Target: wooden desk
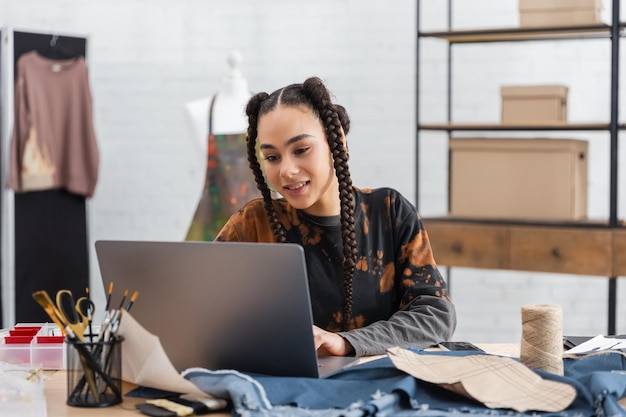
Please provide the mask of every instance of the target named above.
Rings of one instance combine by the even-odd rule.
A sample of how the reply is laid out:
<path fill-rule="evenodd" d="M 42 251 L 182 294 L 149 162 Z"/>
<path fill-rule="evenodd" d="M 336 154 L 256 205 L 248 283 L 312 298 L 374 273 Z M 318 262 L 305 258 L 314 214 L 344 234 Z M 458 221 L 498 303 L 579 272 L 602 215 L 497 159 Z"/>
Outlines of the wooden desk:
<path fill-rule="evenodd" d="M 45 391 L 48 417 L 78 417 L 105 416 L 109 417 L 124 416 L 146 416 L 135 408 L 135 404 L 146 402 L 144 398 L 124 397 L 122 403 L 115 406 L 99 408 L 87 408 L 70 406 L 66 404 L 67 396 L 67 375 L 65 371 L 48 371 L 45 386 Z M 122 392 L 125 393 L 133 389 L 135 385 L 123 381 Z M 217 412 L 209 415 L 217 417 L 228 417 L 232 414 L 228 412 Z"/>
<path fill-rule="evenodd" d="M 109 417 L 124 416 L 145 416 L 135 408 L 135 404 L 141 403 L 146 400 L 142 398 L 124 397 L 123 402 L 116 406 L 100 408 L 91 408 L 73 407 L 66 404 L 67 394 L 67 376 L 65 371 L 48 371 L 45 386 L 45 391 L 47 406 L 48 417 L 78 417 L 105 416 Z M 519 345 L 515 344 L 488 344 L 474 343 L 478 346 L 488 352 L 493 353 L 510 355 L 514 357 L 519 357 Z M 220 417 L 227 417 L 231 415 L 229 411 L 221 411 L 210 414 L 211 416 Z M 122 388 L 122 392 L 125 393 L 136 387 L 132 384 L 124 382 Z M 364 361 L 370 360 L 377 357 L 361 359 Z"/>
<path fill-rule="evenodd" d="M 512 357 L 519 358 L 520 356 L 520 344 L 504 343 L 500 344 L 490 343 L 480 343 L 476 342 L 475 345 L 489 353 L 503 355 L 507 355 Z"/>

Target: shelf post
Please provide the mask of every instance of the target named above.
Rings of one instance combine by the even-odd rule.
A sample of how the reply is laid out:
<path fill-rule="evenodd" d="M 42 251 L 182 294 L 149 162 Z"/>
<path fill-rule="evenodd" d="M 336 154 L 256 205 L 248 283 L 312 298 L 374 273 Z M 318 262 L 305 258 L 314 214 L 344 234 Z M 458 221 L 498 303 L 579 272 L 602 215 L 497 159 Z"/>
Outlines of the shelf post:
<path fill-rule="evenodd" d="M 610 176 L 609 227 L 613 229 L 617 228 L 619 223 L 618 216 L 618 160 L 619 116 L 619 61 L 620 39 L 620 0 L 612 0 L 612 6 L 611 29 L 611 50 L 610 111 Z M 616 333 L 617 299 L 617 277 L 613 276 L 609 277 L 608 294 L 608 334 L 612 335 Z"/>
<path fill-rule="evenodd" d="M 619 63 L 620 29 L 620 0 L 613 0 L 612 15 L 611 38 L 611 58 L 610 103 L 610 198 L 609 205 L 610 209 L 609 220 L 609 227 L 614 228 L 618 226 L 618 212 L 617 207 L 618 203 L 617 196 L 618 191 L 617 176 L 618 157 L 619 115 L 618 109 L 619 103 Z"/>
<path fill-rule="evenodd" d="M 420 119 L 419 115 L 420 91 L 420 14 L 420 3 L 418 0 L 416 3 L 416 52 L 415 63 L 416 67 L 415 72 L 415 87 L 416 91 L 415 98 L 415 167 L 415 186 L 415 203 L 416 209 L 419 213 L 419 206 L 420 174 L 419 169 L 420 165 L 419 161 L 420 155 Z"/>

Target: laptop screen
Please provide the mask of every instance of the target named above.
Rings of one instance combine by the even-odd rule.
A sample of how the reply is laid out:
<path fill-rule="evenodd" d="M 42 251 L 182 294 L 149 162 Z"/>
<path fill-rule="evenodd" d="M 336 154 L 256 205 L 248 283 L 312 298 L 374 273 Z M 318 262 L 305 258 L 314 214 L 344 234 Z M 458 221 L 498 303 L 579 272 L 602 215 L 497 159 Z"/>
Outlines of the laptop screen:
<path fill-rule="evenodd" d="M 139 296 L 132 308 L 132 316 L 146 329 L 159 337 L 164 350 L 178 371 L 193 367 L 204 367 L 210 369 L 234 369 L 247 372 L 274 375 L 318 377 L 318 368 L 312 332 L 312 319 L 304 254 L 303 248 L 295 244 L 215 242 L 180 242 L 116 241 L 108 240 L 95 243 L 104 289 L 113 281 L 115 291 L 139 291 Z"/>

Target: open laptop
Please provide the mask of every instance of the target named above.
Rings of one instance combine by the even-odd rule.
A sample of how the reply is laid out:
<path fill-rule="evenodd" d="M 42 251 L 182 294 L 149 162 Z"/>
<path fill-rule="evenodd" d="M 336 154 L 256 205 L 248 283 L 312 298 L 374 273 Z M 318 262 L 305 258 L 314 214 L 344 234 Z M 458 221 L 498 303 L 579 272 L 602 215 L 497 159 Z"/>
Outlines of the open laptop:
<path fill-rule="evenodd" d="M 285 244 L 224 242 L 167 242 L 102 240 L 94 243 L 105 290 L 112 281 L 116 290 L 139 291 L 137 300 L 132 306 L 131 315 L 146 329 L 159 337 L 165 352 L 178 372 L 191 367 L 203 367 L 209 369 L 234 369 L 245 372 L 284 376 L 325 377 L 356 361 L 355 357 L 317 357 L 312 332 L 313 325 L 304 252 L 298 244 Z"/>

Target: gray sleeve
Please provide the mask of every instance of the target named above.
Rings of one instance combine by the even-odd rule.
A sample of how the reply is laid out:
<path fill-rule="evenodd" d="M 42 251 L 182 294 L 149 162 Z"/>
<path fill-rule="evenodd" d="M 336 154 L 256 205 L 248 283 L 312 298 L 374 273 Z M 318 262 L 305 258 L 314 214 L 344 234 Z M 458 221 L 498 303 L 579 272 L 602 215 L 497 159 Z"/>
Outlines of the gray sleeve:
<path fill-rule="evenodd" d="M 387 348 L 395 346 L 424 348 L 449 339 L 452 335 L 456 326 L 456 316 L 454 304 L 440 297 L 421 295 L 411 301 L 387 320 L 375 322 L 368 326 L 346 332 L 337 333 L 343 337 L 354 347 L 356 356 L 362 356 L 384 354 Z"/>

